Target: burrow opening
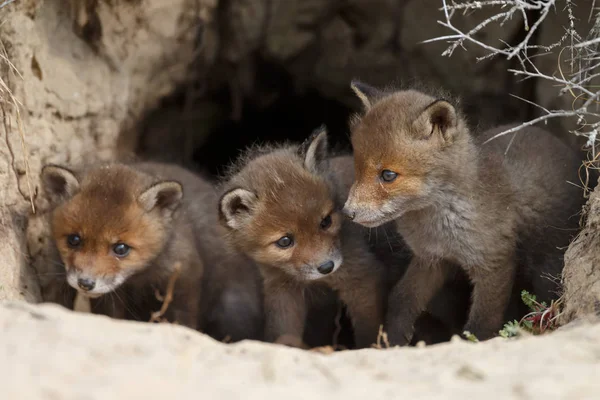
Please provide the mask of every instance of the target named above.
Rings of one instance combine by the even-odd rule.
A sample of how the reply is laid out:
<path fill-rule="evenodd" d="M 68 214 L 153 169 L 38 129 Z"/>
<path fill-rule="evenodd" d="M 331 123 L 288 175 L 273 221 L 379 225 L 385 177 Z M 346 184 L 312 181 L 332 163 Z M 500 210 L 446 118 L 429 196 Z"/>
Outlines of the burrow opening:
<path fill-rule="evenodd" d="M 232 118 L 235 106 L 229 87 L 225 84 L 209 94 L 190 100 L 190 84 L 181 86 L 171 95 L 165 98 L 157 108 L 150 110 L 140 123 L 139 138 L 136 153 L 145 158 L 179 163 L 207 173 L 216 179 L 241 152 L 251 145 L 286 141 L 300 143 L 306 139 L 312 131 L 323 125 L 327 127 L 330 146 L 333 151 L 350 151 L 348 120 L 351 114 L 357 110 L 335 99 L 324 97 L 314 88 L 298 94 L 295 89 L 292 78 L 281 69 L 264 63 L 257 73 L 257 80 L 270 91 L 262 105 L 254 99 L 243 100 L 240 118 Z"/>

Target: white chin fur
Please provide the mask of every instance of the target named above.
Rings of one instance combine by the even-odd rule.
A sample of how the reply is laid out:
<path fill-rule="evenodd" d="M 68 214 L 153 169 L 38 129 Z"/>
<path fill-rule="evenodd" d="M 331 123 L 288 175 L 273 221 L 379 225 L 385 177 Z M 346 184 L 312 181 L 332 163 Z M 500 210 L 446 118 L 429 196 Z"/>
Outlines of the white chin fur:
<path fill-rule="evenodd" d="M 376 228 L 382 225 L 385 221 L 382 222 L 378 221 L 362 221 L 354 220 L 354 222 L 358 224 L 367 228 Z"/>
<path fill-rule="evenodd" d="M 365 227 L 370 228 L 376 228 L 394 219 L 395 218 L 391 218 L 381 217 L 382 218 L 367 220 L 354 220 L 354 222 Z"/>
<path fill-rule="evenodd" d="M 98 298 L 104 295 L 103 293 L 93 293 L 87 292 L 80 290 L 78 290 L 78 293 L 87 298 L 94 299 Z"/>
<path fill-rule="evenodd" d="M 383 214 L 376 216 L 371 217 L 373 218 L 362 218 L 364 219 L 356 218 L 353 222 L 368 228 L 376 228 L 384 224 L 394 220 L 400 217 L 403 213 L 396 213 L 394 214 Z"/>
<path fill-rule="evenodd" d="M 319 273 L 315 270 L 301 275 L 302 279 L 306 281 L 311 281 L 325 278 L 333 273 L 333 272 L 327 275 L 324 275 Z"/>
<path fill-rule="evenodd" d="M 69 285 L 75 289 L 82 295 L 89 298 L 96 298 L 100 297 L 105 294 L 112 292 L 122 285 L 127 278 L 125 275 L 121 274 L 115 276 L 111 279 L 101 278 L 97 278 L 95 286 L 93 290 L 88 291 L 82 290 L 79 286 L 77 282 L 79 277 L 76 273 L 67 273 L 67 280 Z"/>

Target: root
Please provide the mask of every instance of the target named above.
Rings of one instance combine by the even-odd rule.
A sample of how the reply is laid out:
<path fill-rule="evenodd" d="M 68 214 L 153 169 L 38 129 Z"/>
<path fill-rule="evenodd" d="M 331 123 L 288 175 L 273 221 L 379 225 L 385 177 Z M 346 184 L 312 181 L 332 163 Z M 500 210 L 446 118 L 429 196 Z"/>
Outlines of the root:
<path fill-rule="evenodd" d="M 78 291 L 75 297 L 73 308 L 74 311 L 85 313 L 91 313 L 91 302 L 90 298 L 83 295 Z"/>
<path fill-rule="evenodd" d="M 338 347 L 338 344 L 339 336 L 341 332 L 341 320 L 343 309 L 343 305 L 339 300 L 338 302 L 338 308 L 337 313 L 334 320 L 335 326 L 335 330 L 333 334 L 332 341 L 332 346 L 334 349 Z"/>
<path fill-rule="evenodd" d="M 162 302 L 160 310 L 152 313 L 149 322 L 169 322 L 163 317 L 173 299 L 173 296 L 175 284 L 181 272 L 181 263 L 177 262 L 167 284 L 167 290 L 165 296 L 161 296 L 157 289 L 155 295 L 158 300 Z"/>
<path fill-rule="evenodd" d="M 391 347 L 389 342 L 387 333 L 383 330 L 383 325 L 380 325 L 376 344 L 375 344 L 371 347 L 378 349 L 386 349 Z"/>
<path fill-rule="evenodd" d="M 35 215 L 36 210 L 35 208 L 34 199 L 37 195 L 37 187 L 35 193 L 32 188 L 31 177 L 29 166 L 29 152 L 25 140 L 25 131 L 22 120 L 20 110 L 21 103 L 15 97 L 6 82 L 0 76 L 0 104 L 3 115 L 3 121 L 6 137 L 7 145 L 11 154 L 12 159 L 11 163 L 13 172 L 17 180 L 17 186 L 20 193 L 24 199 L 30 202 L 32 211 Z M 9 119 L 7 123 L 7 116 L 4 107 L 4 103 L 10 104 L 15 111 L 20 140 L 21 148 L 25 166 L 25 173 L 29 194 L 28 196 L 23 193 L 18 183 L 18 174 L 15 167 L 15 159 L 13 150 L 8 141 L 8 128 L 11 126 Z M 22 76 L 13 64 L 9 60 L 4 46 L 0 41 L 0 60 L 6 62 L 10 71 L 15 72 L 23 80 Z"/>

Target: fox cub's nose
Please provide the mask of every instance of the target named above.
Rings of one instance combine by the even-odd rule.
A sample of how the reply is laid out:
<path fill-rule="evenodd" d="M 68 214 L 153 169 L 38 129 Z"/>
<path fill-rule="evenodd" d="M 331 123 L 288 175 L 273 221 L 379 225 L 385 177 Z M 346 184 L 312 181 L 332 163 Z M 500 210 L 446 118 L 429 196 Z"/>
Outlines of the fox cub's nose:
<path fill-rule="evenodd" d="M 346 217 L 351 220 L 354 220 L 356 214 L 355 212 L 350 210 L 346 207 L 345 206 L 342 210 L 342 214 Z"/>
<path fill-rule="evenodd" d="M 87 291 L 93 290 L 95 286 L 95 282 L 93 279 L 85 278 L 79 278 L 77 282 L 79 287 L 84 290 Z"/>
<path fill-rule="evenodd" d="M 324 275 L 326 275 L 332 272 L 334 268 L 335 265 L 333 261 L 332 262 L 331 260 L 324 263 L 317 268 L 318 272 Z"/>

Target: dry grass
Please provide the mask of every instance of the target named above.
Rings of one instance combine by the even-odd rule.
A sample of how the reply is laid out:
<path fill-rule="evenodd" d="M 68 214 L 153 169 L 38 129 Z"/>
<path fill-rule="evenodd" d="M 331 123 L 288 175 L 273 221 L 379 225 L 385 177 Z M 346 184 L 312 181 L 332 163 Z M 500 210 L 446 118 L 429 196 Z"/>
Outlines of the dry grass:
<path fill-rule="evenodd" d="M 16 116 L 18 130 L 20 138 L 21 149 L 23 156 L 25 167 L 25 172 L 29 195 L 24 195 L 19 186 L 19 191 L 25 200 L 30 201 L 32 212 L 35 213 L 34 194 L 29 166 L 29 153 L 25 139 L 25 130 L 21 115 L 20 109 L 22 105 L 14 95 L 10 89 L 4 77 L 0 76 L 0 108 L 2 112 L 6 143 L 11 155 L 11 166 L 18 183 L 18 173 L 15 166 L 15 155 L 8 139 L 8 134 L 12 129 L 12 124 L 10 116 L 10 111 L 14 112 Z M 6 50 L 2 42 L 0 40 L 0 63 L 5 63 L 8 67 L 8 73 L 13 73 L 21 79 L 23 79 L 23 77 L 15 66 L 10 60 Z M 9 4 L 5 2 L 0 7 Z M 7 108 L 9 111 L 7 114 Z"/>

